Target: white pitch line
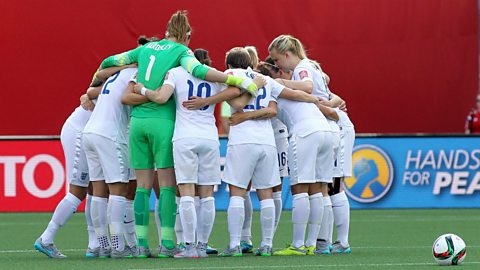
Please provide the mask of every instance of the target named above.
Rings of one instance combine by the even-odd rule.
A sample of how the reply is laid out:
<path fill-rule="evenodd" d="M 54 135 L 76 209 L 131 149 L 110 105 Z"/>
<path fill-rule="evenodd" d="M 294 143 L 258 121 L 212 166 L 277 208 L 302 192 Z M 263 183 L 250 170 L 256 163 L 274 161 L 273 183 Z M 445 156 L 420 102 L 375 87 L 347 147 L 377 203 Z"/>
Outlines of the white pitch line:
<path fill-rule="evenodd" d="M 272 265 L 264 266 L 266 265 L 258 266 L 260 265 L 240 266 L 233 266 L 237 269 L 256 269 L 260 268 L 264 269 L 279 268 L 290 268 L 288 269 L 297 268 L 310 268 L 333 267 L 351 267 L 355 268 L 360 267 L 386 267 L 384 266 L 395 267 L 415 266 L 438 265 L 434 263 L 397 263 L 359 264 L 320 264 L 308 265 Z M 232 266 L 208 266 L 204 267 L 200 266 L 193 267 L 189 267 L 167 268 L 132 268 L 128 270 L 180 270 L 213 269 L 232 269 Z M 462 264 L 480 264 L 480 261 L 476 261 L 474 262 L 465 262 Z"/>

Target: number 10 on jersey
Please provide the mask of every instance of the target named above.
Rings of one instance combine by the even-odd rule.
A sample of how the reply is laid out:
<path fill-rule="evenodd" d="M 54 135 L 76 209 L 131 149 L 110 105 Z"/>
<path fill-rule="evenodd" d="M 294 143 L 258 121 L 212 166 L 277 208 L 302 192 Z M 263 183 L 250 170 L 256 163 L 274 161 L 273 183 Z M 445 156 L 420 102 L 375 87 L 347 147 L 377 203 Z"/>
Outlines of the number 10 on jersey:
<path fill-rule="evenodd" d="M 188 95 L 188 99 L 189 99 L 193 96 L 202 97 L 210 97 L 211 95 L 211 85 L 205 82 L 201 83 L 197 86 L 197 91 L 195 95 L 194 94 L 194 87 L 195 89 L 194 83 L 190 80 L 188 80 L 187 83 L 189 87 Z M 209 108 L 208 104 L 207 106 L 200 108 L 200 110 L 206 110 Z"/>

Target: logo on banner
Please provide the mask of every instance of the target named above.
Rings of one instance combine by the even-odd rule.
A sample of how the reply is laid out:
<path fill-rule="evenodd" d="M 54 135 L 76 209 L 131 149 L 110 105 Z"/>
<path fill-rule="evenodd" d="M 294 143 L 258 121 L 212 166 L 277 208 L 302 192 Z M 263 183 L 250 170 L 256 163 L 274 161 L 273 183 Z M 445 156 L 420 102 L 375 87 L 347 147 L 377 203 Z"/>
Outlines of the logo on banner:
<path fill-rule="evenodd" d="M 392 185 L 394 172 L 390 157 L 381 149 L 375 146 L 366 144 L 355 147 L 352 158 L 353 176 L 349 178 L 345 179 L 344 188 L 349 197 L 361 203 L 371 203 L 379 200 L 388 193 Z"/>

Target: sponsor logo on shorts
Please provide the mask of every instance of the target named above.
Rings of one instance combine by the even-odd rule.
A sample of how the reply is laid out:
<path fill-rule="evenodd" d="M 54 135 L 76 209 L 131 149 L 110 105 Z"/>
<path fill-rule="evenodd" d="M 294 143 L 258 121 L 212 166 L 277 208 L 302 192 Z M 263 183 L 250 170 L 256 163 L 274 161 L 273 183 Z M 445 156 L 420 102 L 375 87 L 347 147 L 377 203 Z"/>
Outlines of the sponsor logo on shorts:
<path fill-rule="evenodd" d="M 353 177 L 345 179 L 344 188 L 349 197 L 361 203 L 371 203 L 379 200 L 385 196 L 389 191 L 392 185 L 394 173 L 392 163 L 390 158 L 383 150 L 376 146 L 365 144 L 355 147 L 353 151 L 352 164 Z"/>

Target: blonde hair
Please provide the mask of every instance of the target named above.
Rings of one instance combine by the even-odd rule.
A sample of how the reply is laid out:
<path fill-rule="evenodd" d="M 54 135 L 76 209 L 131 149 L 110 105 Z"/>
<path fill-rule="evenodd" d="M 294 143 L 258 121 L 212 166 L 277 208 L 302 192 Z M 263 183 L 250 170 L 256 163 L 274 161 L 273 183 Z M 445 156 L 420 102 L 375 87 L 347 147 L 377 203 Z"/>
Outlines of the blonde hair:
<path fill-rule="evenodd" d="M 259 60 L 258 53 L 256 47 L 252 46 L 245 46 L 244 48 L 246 49 L 250 56 L 251 62 L 251 67 L 255 69 L 258 65 L 259 64 Z"/>
<path fill-rule="evenodd" d="M 296 38 L 290 35 L 281 35 L 277 37 L 271 42 L 271 43 L 268 48 L 269 51 L 272 51 L 274 49 L 281 53 L 285 53 L 288 51 L 295 55 L 301 59 L 303 59 L 307 58 L 305 50 L 301 42 Z"/>
<path fill-rule="evenodd" d="M 191 35 L 191 28 L 188 21 L 187 15 L 187 11 L 185 10 L 180 10 L 182 11 L 178 11 L 172 15 L 167 25 L 166 37 L 169 38 L 171 37 L 177 39 L 177 41 L 183 41 L 187 36 Z"/>

